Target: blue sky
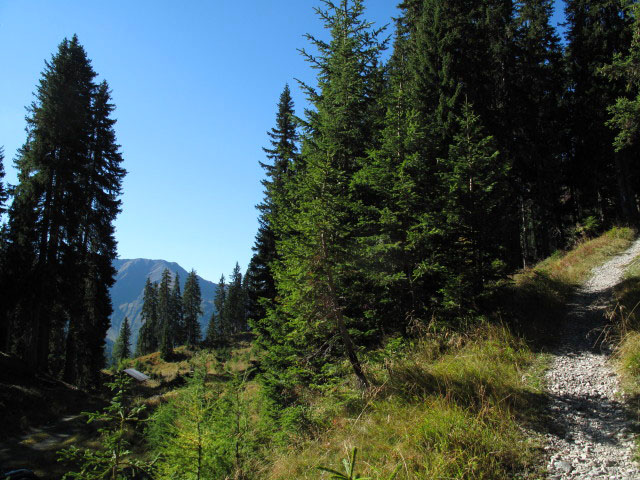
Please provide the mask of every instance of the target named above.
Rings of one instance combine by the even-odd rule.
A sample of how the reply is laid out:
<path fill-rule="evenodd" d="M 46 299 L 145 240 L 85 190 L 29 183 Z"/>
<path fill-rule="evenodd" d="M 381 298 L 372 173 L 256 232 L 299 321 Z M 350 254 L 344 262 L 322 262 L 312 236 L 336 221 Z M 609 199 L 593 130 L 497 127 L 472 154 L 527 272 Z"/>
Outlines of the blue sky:
<path fill-rule="evenodd" d="M 261 201 L 263 172 L 258 163 L 265 158 L 261 148 L 268 145 L 267 131 L 273 126 L 277 101 L 285 82 L 291 85 L 297 111 L 301 113 L 305 101 L 294 79 L 313 83 L 313 73 L 296 50 L 309 45 L 303 36 L 306 32 L 322 36 L 322 25 L 312 10 L 318 0 L 246 0 L 240 3 L 218 0 L 201 1 L 125 0 L 96 1 L 88 0 L 0 0 L 0 66 L 0 144 L 5 146 L 6 181 L 15 183 L 15 173 L 11 164 L 16 151 L 25 139 L 25 106 L 33 101 L 32 93 L 45 63 L 62 39 L 77 34 L 100 78 L 109 81 L 115 105 L 116 131 L 128 173 L 124 182 L 123 211 L 116 222 L 120 257 L 163 259 L 176 262 L 187 269 L 195 268 L 202 277 L 214 281 L 230 272 L 237 260 L 244 271 L 249 261 L 257 224 L 255 205 Z M 367 0 L 366 18 L 382 26 L 398 13 L 395 0 Z"/>

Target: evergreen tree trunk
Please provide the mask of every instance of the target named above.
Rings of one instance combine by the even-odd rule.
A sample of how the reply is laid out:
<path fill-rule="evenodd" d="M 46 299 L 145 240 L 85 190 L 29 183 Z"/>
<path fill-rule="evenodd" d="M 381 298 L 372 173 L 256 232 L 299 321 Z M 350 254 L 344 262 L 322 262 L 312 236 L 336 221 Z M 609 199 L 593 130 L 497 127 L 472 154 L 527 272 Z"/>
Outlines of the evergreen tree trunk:
<path fill-rule="evenodd" d="M 337 296 L 333 274 L 330 267 L 327 270 L 327 287 L 328 295 L 325 303 L 328 308 L 331 315 L 334 319 L 342 340 L 344 348 L 355 375 L 357 377 L 360 388 L 364 389 L 368 389 L 370 385 L 363 371 L 355 351 L 355 347 L 347 329 L 342 310 L 338 303 Z M 325 235 L 321 233 L 321 238 L 322 252 L 325 262 L 328 261 Z"/>

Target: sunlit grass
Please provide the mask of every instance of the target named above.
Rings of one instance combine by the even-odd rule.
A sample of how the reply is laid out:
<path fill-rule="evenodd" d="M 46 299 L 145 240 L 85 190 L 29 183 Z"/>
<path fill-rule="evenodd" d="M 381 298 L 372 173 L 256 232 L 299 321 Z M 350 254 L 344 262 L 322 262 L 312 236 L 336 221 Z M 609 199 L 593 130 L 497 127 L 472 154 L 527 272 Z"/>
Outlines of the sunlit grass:
<path fill-rule="evenodd" d="M 580 242 L 577 247 L 566 253 L 557 253 L 535 266 L 533 273 L 545 274 L 553 279 L 570 286 L 578 286 L 587 280 L 593 268 L 603 263 L 610 257 L 619 253 L 628 248 L 635 237 L 635 231 L 629 228 L 622 228 L 616 227 L 596 238 Z"/>
<path fill-rule="evenodd" d="M 301 478 L 326 478 L 313 468 L 320 465 L 336 468 L 355 446 L 359 451 L 359 473 L 366 477 L 385 478 L 401 465 L 398 478 L 413 479 L 435 478 L 486 479 L 512 478 L 515 473 L 525 473 L 533 470 L 537 445 L 520 428 L 517 419 L 539 402 L 539 390 L 528 383 L 536 357 L 521 340 L 516 339 L 504 328 L 485 326 L 460 339 L 460 347 L 454 348 L 434 359 L 434 347 L 430 341 L 420 342 L 373 372 L 378 384 L 369 397 L 354 397 L 350 403 L 345 401 L 346 393 L 335 392 L 334 398 L 342 398 L 341 411 L 334 411 L 333 421 L 326 423 L 326 431 L 314 438 L 303 441 L 299 450 L 282 452 L 273 463 L 266 478 L 278 479 Z"/>
<path fill-rule="evenodd" d="M 613 322 L 611 331 L 609 333 L 609 339 L 617 344 L 615 354 L 617 370 L 621 377 L 623 389 L 630 396 L 640 398 L 640 257 L 636 257 L 625 270 L 624 280 L 614 288 L 613 296 L 614 305 L 608 313 Z"/>
<path fill-rule="evenodd" d="M 628 228 L 614 228 L 599 237 L 581 242 L 569 252 L 558 252 L 531 268 L 514 275 L 512 284 L 504 291 L 498 307 L 505 321 L 517 331 L 535 343 L 543 345 L 557 337 L 565 315 L 567 302 L 577 287 L 584 283 L 589 277 L 593 269 L 629 247 L 635 236 L 635 231 Z"/>

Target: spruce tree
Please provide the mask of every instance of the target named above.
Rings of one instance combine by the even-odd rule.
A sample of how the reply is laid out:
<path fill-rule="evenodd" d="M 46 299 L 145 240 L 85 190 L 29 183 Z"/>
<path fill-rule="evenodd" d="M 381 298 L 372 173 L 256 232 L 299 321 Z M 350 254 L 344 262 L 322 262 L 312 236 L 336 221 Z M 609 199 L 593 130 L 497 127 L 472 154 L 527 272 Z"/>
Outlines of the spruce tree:
<path fill-rule="evenodd" d="M 185 340 L 186 345 L 193 347 L 200 342 L 201 333 L 200 329 L 199 318 L 202 313 L 201 302 L 202 304 L 201 290 L 195 270 L 191 270 L 186 280 L 184 291 L 182 299 L 184 312 Z"/>
<path fill-rule="evenodd" d="M 131 357 L 131 344 L 130 346 L 131 332 L 128 317 L 125 317 L 120 329 L 119 335 L 114 345 L 112 357 L 113 361 L 116 366 L 123 360 Z"/>
<path fill-rule="evenodd" d="M 235 334 L 246 330 L 246 317 L 245 310 L 246 302 L 243 287 L 242 278 L 242 274 L 238 263 L 237 262 L 231 274 L 223 309 L 224 313 L 224 317 L 229 326 L 231 334 Z"/>
<path fill-rule="evenodd" d="M 426 81 L 424 85 L 417 80 L 436 74 L 434 68 L 424 69 L 416 57 L 421 56 L 423 62 L 430 53 L 440 51 L 434 48 L 422 48 L 416 37 L 424 5 L 422 1 L 405 1 L 400 6 L 403 13 L 396 21 L 396 32 L 392 55 L 387 67 L 388 82 L 380 103 L 386 110 L 383 124 L 377 133 L 380 144 L 370 151 L 368 161 L 358 173 L 353 184 L 367 194 L 363 201 L 360 221 L 364 233 L 358 240 L 361 257 L 359 264 L 366 277 L 369 296 L 361 299 L 360 304 L 367 305 L 366 316 L 379 321 L 374 332 L 404 331 L 409 323 L 424 315 L 435 290 L 434 278 L 440 270 L 436 255 L 439 236 L 436 219 L 441 208 L 437 203 L 440 193 L 439 179 L 431 147 L 433 134 L 427 129 L 430 116 L 436 111 L 436 104 L 432 102 L 434 85 Z M 442 103 L 441 108 L 451 108 L 458 94 L 457 88 L 450 91 L 451 101 Z M 439 116 L 439 126 L 444 128 L 449 112 L 442 110 Z M 435 82 L 445 88 L 447 81 Z"/>
<path fill-rule="evenodd" d="M 116 140 L 114 128 L 115 120 L 110 118 L 114 108 L 107 82 L 103 81 L 97 86 L 92 107 L 92 136 L 90 142 L 90 161 L 80 176 L 80 181 L 85 187 L 85 207 L 82 211 L 81 224 L 75 240 L 79 261 L 83 268 L 75 279 L 81 303 L 75 305 L 67 327 L 65 377 L 70 382 L 78 381 L 95 383 L 99 381 L 98 374 L 103 365 L 105 336 L 110 324 L 112 305 L 109 290 L 114 283 L 115 270 L 112 262 L 117 256 L 114 221 L 121 208 L 121 202 L 118 198 L 121 192 L 121 182 L 126 172 L 121 166 L 122 160 Z"/>
<path fill-rule="evenodd" d="M 446 237 L 452 248 L 445 262 L 448 272 L 447 283 L 443 290 L 445 308 L 455 309 L 456 313 L 464 315 L 468 311 L 477 311 L 476 299 L 485 292 L 485 288 L 500 277 L 505 264 L 504 260 L 503 233 L 502 225 L 508 190 L 506 185 L 508 166 L 496 150 L 492 137 L 484 135 L 478 116 L 474 113 L 470 104 L 464 103 L 459 121 L 459 129 L 450 147 L 448 157 L 441 160 L 443 164 L 443 179 L 448 191 L 445 202 L 446 226 Z"/>
<path fill-rule="evenodd" d="M 380 87 L 379 54 L 383 47 L 377 40 L 379 32 L 362 18 L 364 7 L 362 1 L 342 1 L 338 4 L 325 2 L 326 10 L 316 9 L 331 37 L 328 43 L 309 35 L 309 39 L 319 52 L 318 56 L 302 52 L 318 72 L 318 88 L 306 86 L 306 90 L 315 108 L 309 115 L 302 151 L 303 173 L 296 176 L 288 198 L 293 206 L 279 218 L 277 233 L 283 236 L 277 247 L 283 258 L 276 267 L 276 280 L 289 327 L 295 334 L 289 337 L 300 349 L 300 356 L 335 336 L 339 337 L 343 353 L 350 362 L 361 387 L 366 388 L 369 383 L 360 364 L 349 328 L 349 305 L 345 304 L 353 285 L 358 253 L 356 240 L 358 233 L 358 195 L 350 187 L 353 177 L 366 160 L 366 151 L 370 148 L 378 106 L 375 100 Z M 316 367 L 302 364 L 303 368 Z"/>
<path fill-rule="evenodd" d="M 8 198 L 8 192 L 3 182 L 5 174 L 4 167 L 4 149 L 0 146 L 0 218 L 3 218 L 0 221 L 0 272 L 6 272 L 6 230 L 3 216 L 6 211 L 5 204 Z M 7 351 L 9 336 L 9 321 L 7 309 L 8 299 L 3 298 L 0 302 L 0 351 Z M 4 274 L 0 274 L 0 287 L 5 294 L 9 292 L 9 286 L 5 287 L 4 283 L 9 282 L 10 278 L 5 278 Z"/>
<path fill-rule="evenodd" d="M 182 294 L 180 288 L 180 280 L 179 275 L 176 271 L 171 292 L 170 313 L 172 329 L 173 342 L 175 346 L 186 344 L 186 336 L 185 315 Z"/>
<path fill-rule="evenodd" d="M 204 344 L 210 348 L 215 348 L 220 341 L 219 329 L 217 325 L 217 317 L 214 311 L 209 320 L 205 334 Z"/>
<path fill-rule="evenodd" d="M 261 181 L 264 188 L 264 199 L 257 207 L 259 211 L 259 226 L 253 248 L 254 252 L 245 276 L 247 301 L 247 318 L 251 319 L 254 329 L 266 336 L 266 329 L 262 327 L 266 312 L 264 305 L 272 303 L 276 295 L 276 288 L 271 267 L 272 263 L 277 259 L 276 244 L 277 239 L 273 227 L 274 218 L 278 213 L 278 203 L 283 201 L 285 186 L 291 170 L 298 156 L 297 142 L 298 138 L 293 101 L 291 97 L 289 86 L 285 85 L 277 106 L 276 125 L 269 133 L 271 148 L 263 148 L 271 163 L 259 162 L 265 172 L 267 178 Z"/>
<path fill-rule="evenodd" d="M 6 202 L 8 198 L 8 192 L 6 187 L 3 182 L 4 182 L 5 173 L 4 166 L 4 148 L 0 146 L 0 215 L 6 214 Z"/>
<path fill-rule="evenodd" d="M 628 149 L 638 149 L 638 137 L 640 133 L 640 7 L 636 3 L 632 9 L 634 22 L 632 43 L 629 51 L 626 55 L 619 52 L 615 54 L 612 63 L 603 67 L 601 74 L 612 80 L 624 80 L 626 89 L 626 95 L 618 97 L 615 102 L 608 107 L 610 118 L 607 124 L 616 134 L 614 145 L 616 152 Z"/>
<path fill-rule="evenodd" d="M 444 289 L 452 274 L 446 267 L 447 259 L 454 255 L 453 246 L 446 236 L 448 186 L 444 183 L 442 158 L 447 156 L 458 127 L 457 118 L 461 114 L 464 98 L 475 99 L 474 104 L 493 129 L 501 132 L 503 128 L 498 119 L 504 116 L 508 95 L 506 69 L 509 65 L 508 39 L 512 10 L 510 2 L 490 1 L 477 2 L 463 1 L 424 0 L 403 2 L 400 6 L 402 14 L 398 19 L 394 50 L 389 66 L 389 83 L 383 103 L 386 109 L 385 125 L 379 131 L 380 145 L 370 151 L 369 161 L 356 177 L 357 185 L 364 193 L 361 224 L 366 227 L 359 241 L 371 294 L 360 302 L 372 306 L 366 315 L 373 318 L 402 320 L 385 323 L 382 319 L 378 327 L 385 331 L 393 329 L 403 330 L 421 319 L 431 319 L 442 308 Z"/>
<path fill-rule="evenodd" d="M 207 334 L 207 342 L 217 340 L 227 341 L 231 331 L 231 326 L 228 319 L 226 309 L 226 303 L 227 287 L 225 283 L 225 278 L 223 273 L 217 285 L 216 294 L 214 300 L 214 304 L 215 310 L 214 315 L 211 319 Z M 215 337 L 211 337 L 209 333 L 215 333 Z"/>
<path fill-rule="evenodd" d="M 159 344 L 162 358 L 167 359 L 170 355 L 174 346 L 174 340 L 175 326 L 173 323 L 171 293 L 171 273 L 166 267 L 162 273 L 160 282 L 158 286 L 157 302 L 158 320 L 158 332 Z"/>
<path fill-rule="evenodd" d="M 139 333 L 136 349 L 136 356 L 143 356 L 158 350 L 160 342 L 159 331 L 157 288 L 156 284 L 151 282 L 150 278 L 147 278 L 143 294 L 143 303 L 141 312 L 142 324 Z"/>
<path fill-rule="evenodd" d="M 562 145 L 565 129 L 564 120 L 566 116 L 562 106 L 566 78 L 559 37 L 550 23 L 553 10 L 553 2 L 549 0 L 524 0 L 517 3 L 514 21 L 514 36 L 510 43 L 514 59 L 509 88 L 508 129 L 504 132 L 512 158 L 511 182 L 513 186 L 513 204 L 517 207 L 510 212 L 511 222 L 518 218 L 519 245 L 521 265 L 525 267 L 563 246 L 561 193 L 565 178 Z"/>
<path fill-rule="evenodd" d="M 71 297 L 77 294 L 74 276 L 77 272 L 77 253 L 69 245 L 77 236 L 81 212 L 84 201 L 80 184 L 74 181 L 87 162 L 91 135 L 91 100 L 93 95 L 95 74 L 83 49 L 75 37 L 70 41 L 64 40 L 46 67 L 27 117 L 29 139 L 16 160 L 20 178 L 15 193 L 15 206 L 10 213 L 10 241 L 12 249 L 28 251 L 34 262 L 23 266 L 25 274 L 31 274 L 37 283 L 29 286 L 38 299 L 23 307 L 18 322 L 23 332 L 27 333 L 27 344 L 20 347 L 28 356 L 27 361 L 33 369 L 48 370 L 51 339 L 65 328 L 65 309 L 78 301 Z M 35 235 L 30 239 L 20 235 L 23 229 L 32 229 Z M 61 256 L 62 249 L 71 249 L 71 255 Z"/>
<path fill-rule="evenodd" d="M 21 334 L 14 337 L 13 346 L 25 359 L 31 368 L 64 375 L 67 380 L 79 383 L 93 382 L 104 361 L 104 340 L 112 308 L 108 291 L 113 282 L 114 271 L 111 263 L 116 254 L 113 221 L 120 209 L 119 198 L 124 171 L 120 166 L 122 159 L 115 140 L 109 90 L 106 82 L 96 85 L 94 72 L 85 51 L 75 36 L 70 40 L 65 39 L 45 67 L 27 118 L 27 141 L 17 154 L 18 183 L 10 210 L 7 237 L 7 258 L 11 260 L 2 274 L 12 277 L 15 287 L 11 304 L 4 307 L 7 317 Z"/>

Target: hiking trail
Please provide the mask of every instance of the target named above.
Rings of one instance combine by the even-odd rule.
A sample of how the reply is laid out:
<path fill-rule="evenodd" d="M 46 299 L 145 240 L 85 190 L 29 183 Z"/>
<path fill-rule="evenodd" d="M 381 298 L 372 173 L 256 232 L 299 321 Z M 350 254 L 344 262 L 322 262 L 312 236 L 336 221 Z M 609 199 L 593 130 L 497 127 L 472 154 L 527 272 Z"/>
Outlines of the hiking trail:
<path fill-rule="evenodd" d="M 554 423 L 552 432 L 546 435 L 547 449 L 551 455 L 547 464 L 548 478 L 552 480 L 569 479 L 603 479 L 628 480 L 640 478 L 640 468 L 633 459 L 634 435 L 637 427 L 619 392 L 618 379 L 610 362 L 611 346 L 601 337 L 605 323 L 604 313 L 612 297 L 612 290 L 622 279 L 625 269 L 634 258 L 640 255 L 640 238 L 626 251 L 593 270 L 590 279 L 573 295 L 559 345 L 552 352 L 552 364 L 546 375 L 547 389 L 550 396 L 550 415 Z"/>

